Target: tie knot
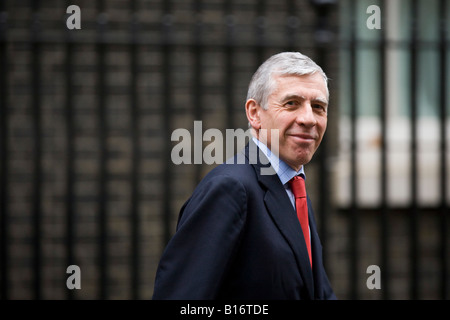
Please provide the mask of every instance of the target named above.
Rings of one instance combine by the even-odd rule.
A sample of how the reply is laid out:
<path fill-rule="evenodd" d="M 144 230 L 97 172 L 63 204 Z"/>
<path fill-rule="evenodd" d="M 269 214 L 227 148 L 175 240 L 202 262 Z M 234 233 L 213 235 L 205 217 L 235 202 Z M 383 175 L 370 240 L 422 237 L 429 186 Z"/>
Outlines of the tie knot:
<path fill-rule="evenodd" d="M 305 181 L 304 180 L 301 176 L 295 176 L 289 181 L 291 189 L 293 193 L 295 198 L 301 198 L 306 197 Z"/>

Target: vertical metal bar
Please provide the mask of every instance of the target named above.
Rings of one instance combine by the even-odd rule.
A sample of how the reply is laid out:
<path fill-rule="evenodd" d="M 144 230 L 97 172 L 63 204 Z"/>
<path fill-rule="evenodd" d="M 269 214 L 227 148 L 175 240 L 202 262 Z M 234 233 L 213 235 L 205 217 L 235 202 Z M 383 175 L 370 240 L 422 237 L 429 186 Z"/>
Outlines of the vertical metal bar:
<path fill-rule="evenodd" d="M 194 0 L 194 9 L 196 18 L 195 27 L 193 28 L 194 36 L 194 48 L 193 52 L 194 56 L 193 69 L 194 74 L 193 77 L 194 78 L 193 85 L 193 98 L 194 120 L 202 121 L 203 104 L 202 106 L 202 45 L 202 32 L 203 28 L 202 17 L 202 0 Z M 196 184 L 200 182 L 201 178 L 201 164 L 194 163 L 194 176 Z M 197 154 L 202 152 L 202 146 L 198 144 L 194 144 L 194 154 Z M 194 155 L 194 160 L 197 157 Z"/>
<path fill-rule="evenodd" d="M 171 79 L 171 60 L 172 28 L 171 1 L 169 0 L 164 1 L 164 17 L 163 17 L 161 34 L 162 40 L 162 70 L 163 84 L 162 91 L 163 103 L 162 107 L 163 127 L 162 137 L 163 141 L 163 153 L 162 157 L 163 165 L 163 177 L 162 175 L 163 191 L 162 195 L 163 201 L 163 212 L 163 231 L 164 239 L 163 248 L 168 243 L 172 235 L 171 218 L 171 208 L 172 184 L 171 180 L 172 176 L 172 166 L 170 145 L 171 127 L 172 100 Z"/>
<path fill-rule="evenodd" d="M 330 146 L 328 136 L 325 135 L 317 154 L 317 160 L 319 168 L 318 173 L 318 181 L 320 198 L 318 202 L 319 229 L 323 246 L 324 259 L 324 263 L 326 266 L 326 252 L 327 248 L 326 244 L 328 239 L 327 218 L 331 208 L 329 200 L 329 176 L 330 174 L 327 167 L 327 159 Z M 327 61 L 326 54 L 328 45 L 331 38 L 323 35 L 330 34 L 328 16 L 331 3 L 327 3 L 313 2 L 316 13 L 315 42 L 316 59 L 317 63 L 321 66 L 324 71 L 327 69 Z M 331 119 L 330 115 L 327 116 Z"/>
<path fill-rule="evenodd" d="M 446 199 L 447 191 L 447 152 L 448 148 L 446 140 L 447 131 L 447 112 L 446 108 L 447 104 L 447 93 L 448 83 L 447 60 L 446 56 L 447 52 L 447 48 L 446 44 L 447 34 L 446 28 L 447 24 L 447 0 L 440 0 L 439 4 L 440 20 L 440 51 L 439 55 L 440 59 L 439 75 L 440 117 L 440 202 L 440 216 L 439 220 L 440 230 L 440 291 L 440 299 L 450 299 L 450 294 L 448 291 L 449 276 L 447 273 L 449 261 L 449 257 L 448 253 L 450 250 L 448 247 L 447 236 L 449 231 L 448 228 L 449 210 Z"/>
<path fill-rule="evenodd" d="M 74 248 L 75 242 L 75 235 L 74 231 L 75 227 L 75 214 L 74 210 L 75 202 L 74 186 L 75 180 L 75 144 L 74 111 L 74 90 L 73 78 L 74 70 L 73 63 L 74 65 L 73 52 L 74 48 L 72 36 L 72 32 L 68 29 L 67 34 L 65 52 L 66 57 L 65 64 L 66 105 L 65 107 L 67 150 L 66 177 L 66 251 L 67 249 L 66 262 L 67 266 L 75 264 L 75 252 Z M 74 299 L 74 290 L 67 290 L 67 299 Z"/>
<path fill-rule="evenodd" d="M 296 16 L 297 10 L 296 0 L 288 0 L 286 5 L 287 9 L 286 16 L 287 14 L 286 25 L 286 39 L 287 43 L 286 48 L 287 51 L 299 51 L 300 49 L 299 44 L 295 42 L 295 37 L 298 29 L 299 23 L 299 18 Z"/>
<path fill-rule="evenodd" d="M 357 52 L 356 21 L 356 1 L 352 0 L 350 6 L 351 27 L 350 46 L 350 85 L 351 89 L 350 96 L 350 128 L 351 132 L 350 143 L 350 195 L 351 201 L 350 205 L 349 224 L 350 253 L 349 272 L 349 289 L 350 299 L 356 299 L 358 294 L 357 289 L 357 285 L 358 281 L 357 276 L 358 254 L 358 230 L 357 230 L 359 222 L 357 210 L 357 184 L 358 180 L 357 163 L 357 142 L 356 138 L 357 134 L 357 92 L 358 88 L 357 71 Z"/>
<path fill-rule="evenodd" d="M 139 270 L 140 254 L 139 256 L 140 249 L 139 224 L 140 226 L 139 205 L 140 198 L 139 195 L 139 171 L 141 151 L 140 148 L 140 125 L 139 127 L 140 112 L 138 102 L 138 93 L 137 86 L 138 74 L 139 70 L 138 65 L 138 37 L 137 2 L 134 0 L 130 2 L 131 6 L 131 25 L 130 29 L 131 33 L 130 54 L 130 71 L 131 75 L 130 88 L 131 124 L 131 145 L 132 151 L 131 155 L 132 159 L 131 176 L 131 202 L 130 215 L 131 219 L 130 223 L 131 229 L 131 295 L 132 299 L 136 300 L 140 298 L 139 292 L 139 283 L 140 275 Z"/>
<path fill-rule="evenodd" d="M 232 11 L 233 1 L 224 1 L 224 6 L 226 29 L 225 52 L 225 73 L 226 71 L 225 80 L 225 90 L 226 112 L 226 124 L 227 128 L 234 128 L 234 124 L 233 99 L 234 95 L 233 84 L 233 55 L 234 51 L 233 49 L 235 33 L 235 18 Z"/>
<path fill-rule="evenodd" d="M 42 190 L 42 153 L 41 120 L 42 116 L 41 111 L 41 64 L 40 22 L 39 15 L 40 1 L 33 1 L 33 6 L 32 11 L 33 13 L 31 49 L 32 54 L 31 59 L 31 67 L 32 105 L 33 125 L 32 132 L 34 139 L 34 151 L 33 174 L 34 172 L 33 183 L 32 209 L 33 215 L 33 295 L 36 300 L 42 299 L 42 210 L 41 202 Z"/>
<path fill-rule="evenodd" d="M 106 190 L 107 186 L 107 130 L 106 89 L 106 62 L 105 64 L 106 52 L 105 35 L 107 19 L 103 0 L 98 0 L 98 33 L 97 46 L 98 68 L 97 72 L 98 82 L 98 95 L 99 129 L 99 210 L 98 222 L 99 242 L 99 299 L 103 300 L 107 298 L 108 266 L 108 236 L 107 231 L 108 219 L 106 210 L 107 202 L 107 194 Z"/>
<path fill-rule="evenodd" d="M 265 30 L 266 32 L 266 23 L 267 25 L 265 14 L 266 14 L 267 0 L 261 0 L 256 2 L 256 10 L 257 14 L 255 30 L 256 34 L 256 47 L 255 45 L 257 65 L 261 65 L 264 61 L 265 55 L 264 55 L 266 43 Z"/>
<path fill-rule="evenodd" d="M 9 117 L 9 98 L 8 91 L 9 83 L 8 79 L 9 75 L 7 48 L 7 17 L 5 1 L 0 1 L 0 91 L 0 189 L 0 270 L 0 295 L 1 299 L 5 300 L 9 299 L 9 227 L 9 212 L 8 208 L 9 194 L 9 177 L 8 173 L 9 169 L 8 160 L 8 131 L 9 127 L 8 123 Z"/>
<path fill-rule="evenodd" d="M 388 225 L 387 187 L 387 102 L 388 104 L 386 87 L 387 73 L 387 67 L 386 63 L 387 59 L 386 32 L 386 21 L 384 13 L 386 9 L 385 4 L 387 3 L 383 0 L 381 2 L 381 20 L 384 24 L 380 31 L 380 44 L 379 48 L 380 64 L 380 73 L 379 77 L 380 85 L 380 113 L 381 135 L 380 174 L 380 227 L 381 231 L 380 235 L 381 249 L 381 270 L 383 270 L 382 285 L 382 291 L 383 299 L 389 299 L 389 294 L 390 290 L 389 286 L 390 280 L 388 253 L 389 236 Z"/>
<path fill-rule="evenodd" d="M 410 134 L 411 138 L 410 148 L 411 154 L 411 164 L 410 171 L 411 187 L 410 191 L 411 197 L 410 220 L 410 282 L 411 286 L 410 290 L 411 299 L 418 299 L 419 290 L 418 249 L 418 228 L 419 214 L 417 198 L 418 194 L 417 161 L 417 102 L 418 56 L 418 5 L 417 0 L 411 2 L 410 14 L 411 18 L 410 61 L 410 68 L 411 72 L 410 81 L 410 88 L 411 108 L 410 112 L 411 118 L 410 122 L 411 124 Z"/>

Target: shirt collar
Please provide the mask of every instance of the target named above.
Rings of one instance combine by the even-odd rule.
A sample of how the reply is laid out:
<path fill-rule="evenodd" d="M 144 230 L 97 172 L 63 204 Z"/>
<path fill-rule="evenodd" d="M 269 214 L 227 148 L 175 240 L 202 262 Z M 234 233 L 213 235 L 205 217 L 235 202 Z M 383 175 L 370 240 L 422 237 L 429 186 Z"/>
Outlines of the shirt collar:
<path fill-rule="evenodd" d="M 277 174 L 282 184 L 285 185 L 289 181 L 296 175 L 301 175 L 305 178 L 304 166 L 301 166 L 298 172 L 293 169 L 287 164 L 282 160 L 277 157 L 265 144 L 254 137 L 251 137 L 255 143 L 268 159 L 272 167 Z"/>

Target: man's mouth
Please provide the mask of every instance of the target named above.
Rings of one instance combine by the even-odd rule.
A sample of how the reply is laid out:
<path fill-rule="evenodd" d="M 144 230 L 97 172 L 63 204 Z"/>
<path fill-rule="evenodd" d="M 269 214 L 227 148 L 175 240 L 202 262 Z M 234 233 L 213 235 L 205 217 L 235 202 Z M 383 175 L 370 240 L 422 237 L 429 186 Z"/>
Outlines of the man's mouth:
<path fill-rule="evenodd" d="M 288 134 L 288 136 L 292 137 L 296 142 L 301 143 L 310 143 L 315 141 L 316 139 L 316 137 L 314 135 L 305 133 L 300 133 L 296 134 Z"/>

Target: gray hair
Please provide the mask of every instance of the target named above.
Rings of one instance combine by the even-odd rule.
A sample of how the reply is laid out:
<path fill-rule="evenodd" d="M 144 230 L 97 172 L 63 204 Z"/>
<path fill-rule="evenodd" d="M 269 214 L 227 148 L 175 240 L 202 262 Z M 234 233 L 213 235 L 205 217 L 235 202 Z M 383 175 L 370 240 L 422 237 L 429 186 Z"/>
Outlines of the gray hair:
<path fill-rule="evenodd" d="M 261 65 L 254 74 L 250 82 L 246 100 L 253 99 L 265 109 L 267 110 L 268 106 L 267 104 L 269 95 L 276 89 L 276 84 L 273 75 L 294 75 L 298 76 L 309 75 L 319 72 L 324 79 L 327 91 L 327 100 L 329 97 L 329 93 L 327 85 L 328 79 L 321 67 L 308 57 L 298 52 L 283 52 L 272 56 Z"/>

